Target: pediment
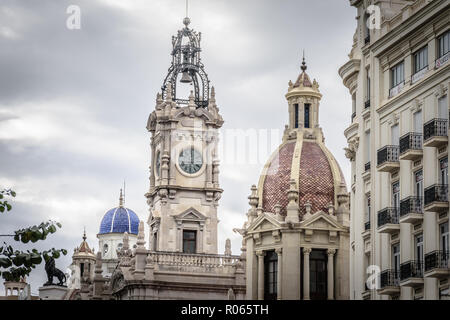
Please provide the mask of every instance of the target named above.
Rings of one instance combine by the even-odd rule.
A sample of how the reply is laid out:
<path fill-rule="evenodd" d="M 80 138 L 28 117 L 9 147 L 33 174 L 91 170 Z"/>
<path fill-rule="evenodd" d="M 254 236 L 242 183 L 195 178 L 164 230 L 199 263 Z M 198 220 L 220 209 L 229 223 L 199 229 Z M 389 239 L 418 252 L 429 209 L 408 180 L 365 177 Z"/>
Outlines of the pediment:
<path fill-rule="evenodd" d="M 180 220 L 201 221 L 205 221 L 206 219 L 206 217 L 194 208 L 190 208 L 185 211 L 175 216 L 174 217 L 175 220 Z"/>
<path fill-rule="evenodd" d="M 301 228 L 312 229 L 322 230 L 326 229 L 337 230 L 342 230 L 343 226 L 336 221 L 334 217 L 330 216 L 329 214 L 322 211 L 318 211 L 313 215 L 309 217 L 305 220 L 301 222 Z"/>
<path fill-rule="evenodd" d="M 272 213 L 263 213 L 256 219 L 253 222 L 248 229 L 248 233 L 255 232 L 259 232 L 267 230 L 267 231 L 280 228 L 280 222 L 276 220 Z"/>

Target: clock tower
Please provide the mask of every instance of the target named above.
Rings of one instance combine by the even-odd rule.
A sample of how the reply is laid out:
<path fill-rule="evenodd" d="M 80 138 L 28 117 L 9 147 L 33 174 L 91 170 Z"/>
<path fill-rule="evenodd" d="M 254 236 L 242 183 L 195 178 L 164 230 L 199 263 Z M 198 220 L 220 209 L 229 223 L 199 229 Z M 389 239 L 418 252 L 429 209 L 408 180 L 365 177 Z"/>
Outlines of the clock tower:
<path fill-rule="evenodd" d="M 201 34 L 189 28 L 190 18 L 184 18 L 184 26 L 172 39 L 172 61 L 160 93 L 157 94 L 155 110 L 149 116 L 147 128 L 151 135 L 150 189 L 145 195 L 149 206 L 150 250 L 158 251 L 217 254 L 217 209 L 222 190 L 219 185 L 218 130 L 224 123 L 216 104 L 214 87 L 211 87 L 200 56 L 201 50 L 200 46 Z M 184 98 L 182 92 L 187 92 Z"/>

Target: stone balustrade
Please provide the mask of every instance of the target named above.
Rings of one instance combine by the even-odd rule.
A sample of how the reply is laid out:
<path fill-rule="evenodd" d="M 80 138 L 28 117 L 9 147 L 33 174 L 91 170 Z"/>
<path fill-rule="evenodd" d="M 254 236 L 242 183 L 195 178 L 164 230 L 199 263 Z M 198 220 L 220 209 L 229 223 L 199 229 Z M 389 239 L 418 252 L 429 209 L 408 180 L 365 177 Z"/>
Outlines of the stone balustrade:
<path fill-rule="evenodd" d="M 240 256 L 235 256 L 208 254 L 189 254 L 185 253 L 171 252 L 152 251 L 147 254 L 152 258 L 153 263 L 158 265 L 181 266 L 203 267 L 206 268 L 222 268 L 228 266 L 236 265 L 239 261 L 241 259 Z"/>

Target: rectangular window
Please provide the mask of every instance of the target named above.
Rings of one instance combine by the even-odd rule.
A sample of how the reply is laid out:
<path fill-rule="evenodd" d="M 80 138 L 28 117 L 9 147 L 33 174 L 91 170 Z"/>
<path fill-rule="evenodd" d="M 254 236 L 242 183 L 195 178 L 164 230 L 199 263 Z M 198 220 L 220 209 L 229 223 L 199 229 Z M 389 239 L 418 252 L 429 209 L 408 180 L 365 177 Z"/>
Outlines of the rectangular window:
<path fill-rule="evenodd" d="M 274 251 L 267 251 L 264 260 L 264 269 L 265 277 L 264 292 L 265 290 L 264 299 L 267 300 L 277 300 L 277 277 L 278 269 L 277 271 L 278 263 L 278 254 Z"/>
<path fill-rule="evenodd" d="M 415 260 L 422 263 L 424 254 L 423 247 L 423 235 L 421 234 L 415 236 Z"/>
<path fill-rule="evenodd" d="M 440 239 L 439 248 L 441 251 L 448 252 L 450 247 L 449 240 L 449 222 L 445 222 L 447 223 L 440 224 L 439 229 L 439 237 Z"/>
<path fill-rule="evenodd" d="M 392 68 L 391 69 L 391 88 L 392 88 L 404 82 L 404 63 L 403 61 Z"/>
<path fill-rule="evenodd" d="M 397 124 L 391 127 L 391 141 L 392 145 L 399 145 L 399 125 Z"/>
<path fill-rule="evenodd" d="M 371 157 L 370 150 L 370 131 L 369 131 L 365 133 L 365 154 L 366 160 L 365 158 L 365 163 L 370 162 L 370 155 Z"/>
<path fill-rule="evenodd" d="M 422 115 L 422 111 L 417 111 L 419 112 L 414 113 L 414 132 L 419 133 L 423 133 L 423 126 Z"/>
<path fill-rule="evenodd" d="M 298 124 L 299 120 L 298 122 L 299 114 L 299 106 L 298 104 L 294 104 L 294 127 L 297 128 L 298 128 Z"/>
<path fill-rule="evenodd" d="M 186 253 L 196 253 L 196 231 L 188 230 L 183 230 L 183 252 Z"/>
<path fill-rule="evenodd" d="M 397 182 L 392 184 L 392 207 L 396 208 L 397 210 L 398 211 L 399 206 L 400 202 L 400 193 L 399 182 Z M 397 214 L 399 213 L 397 211 Z"/>
<path fill-rule="evenodd" d="M 423 193 L 423 171 L 421 170 L 414 172 L 415 180 L 415 195 L 418 197 L 422 197 Z"/>
<path fill-rule="evenodd" d="M 371 199 L 370 196 L 366 196 L 366 209 L 365 226 L 365 230 L 368 230 L 370 227 L 370 222 L 371 206 L 371 202 L 370 204 Z"/>
<path fill-rule="evenodd" d="M 304 107 L 305 108 L 304 112 L 304 116 L 305 128 L 310 128 L 310 104 L 305 104 Z"/>
<path fill-rule="evenodd" d="M 366 101 L 370 101 L 370 82 L 369 69 L 367 69 L 366 72 L 367 77 L 366 78 Z"/>
<path fill-rule="evenodd" d="M 80 263 L 80 276 L 83 277 L 84 273 L 84 263 Z"/>
<path fill-rule="evenodd" d="M 416 51 L 418 52 L 414 53 L 414 73 L 416 73 L 424 69 L 428 66 L 428 47 L 426 46 Z"/>
<path fill-rule="evenodd" d="M 395 278 L 397 278 L 399 277 L 400 265 L 400 244 L 399 243 L 392 245 L 392 249 L 391 247 L 392 252 L 392 256 L 391 267 L 395 272 Z"/>
<path fill-rule="evenodd" d="M 438 56 L 439 58 L 443 56 L 450 51 L 450 31 L 448 31 L 438 38 Z"/>
<path fill-rule="evenodd" d="M 448 119 L 448 110 L 447 95 L 444 95 L 438 99 L 438 114 L 440 119 Z"/>
<path fill-rule="evenodd" d="M 448 183 L 448 158 L 444 158 L 440 160 L 439 166 L 440 170 L 439 183 L 443 185 L 447 185 Z"/>

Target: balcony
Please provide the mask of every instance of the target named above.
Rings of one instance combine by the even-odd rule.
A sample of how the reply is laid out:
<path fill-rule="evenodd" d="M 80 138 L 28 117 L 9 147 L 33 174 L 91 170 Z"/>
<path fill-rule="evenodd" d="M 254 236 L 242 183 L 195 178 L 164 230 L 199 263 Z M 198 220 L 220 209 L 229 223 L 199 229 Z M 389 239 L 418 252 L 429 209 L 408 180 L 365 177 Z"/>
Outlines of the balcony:
<path fill-rule="evenodd" d="M 399 276 L 399 272 L 396 270 L 385 270 L 381 272 L 380 277 L 380 289 L 377 290 L 378 294 L 383 295 L 393 295 L 398 294 L 400 293 L 400 289 L 399 282 L 400 284 Z"/>
<path fill-rule="evenodd" d="M 423 153 L 422 138 L 422 134 L 418 133 L 408 133 L 400 138 L 400 153 L 399 160 L 417 160 L 423 157 Z"/>
<path fill-rule="evenodd" d="M 398 208 L 393 207 L 389 207 L 379 211 L 377 216 L 378 220 L 378 231 L 381 233 L 387 233 L 391 234 L 399 231 L 400 229 L 398 212 L 399 212 Z"/>
<path fill-rule="evenodd" d="M 423 201 L 422 197 L 415 197 L 411 196 L 404 199 L 400 202 L 400 212 L 399 223 L 415 223 L 423 220 Z"/>
<path fill-rule="evenodd" d="M 404 81 L 396 85 L 389 90 L 389 98 L 391 98 L 399 94 L 402 90 L 405 85 L 405 83 Z"/>
<path fill-rule="evenodd" d="M 447 278 L 450 274 L 450 251 L 443 251 L 437 250 L 432 252 L 425 254 L 425 277 L 436 278 Z"/>
<path fill-rule="evenodd" d="M 448 63 L 450 56 L 450 51 L 448 52 L 442 56 L 435 60 L 435 68 L 437 69 L 441 67 L 447 63 Z"/>
<path fill-rule="evenodd" d="M 432 212 L 440 212 L 448 210 L 449 206 L 448 201 L 448 185 L 442 185 L 436 184 L 429 187 L 424 190 L 424 210 Z"/>
<path fill-rule="evenodd" d="M 391 145 L 392 146 L 386 146 L 378 150 L 377 155 L 377 168 L 379 171 L 386 172 L 392 172 L 399 169 L 400 165 L 399 160 L 399 146 L 395 146 Z"/>
<path fill-rule="evenodd" d="M 448 119 L 433 119 L 424 124 L 424 140 L 423 147 L 440 147 L 448 143 Z"/>
<path fill-rule="evenodd" d="M 370 99 L 369 99 L 367 100 L 366 100 L 364 104 L 364 108 L 366 109 L 370 107 Z"/>
<path fill-rule="evenodd" d="M 422 69 L 418 71 L 411 76 L 411 84 L 413 84 L 419 81 L 424 78 L 426 74 L 428 71 L 428 66 L 427 66 Z"/>
<path fill-rule="evenodd" d="M 400 282 L 402 286 L 411 287 L 416 287 L 424 284 L 423 275 L 423 268 L 424 266 L 423 261 L 418 260 L 414 261 L 410 261 L 400 264 Z"/>

